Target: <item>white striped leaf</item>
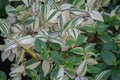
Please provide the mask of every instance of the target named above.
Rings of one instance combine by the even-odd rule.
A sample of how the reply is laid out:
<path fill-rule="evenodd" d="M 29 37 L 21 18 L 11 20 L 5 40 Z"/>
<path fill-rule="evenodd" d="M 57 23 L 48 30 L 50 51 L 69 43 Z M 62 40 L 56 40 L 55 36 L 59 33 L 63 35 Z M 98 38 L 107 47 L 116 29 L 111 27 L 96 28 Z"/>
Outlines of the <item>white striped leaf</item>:
<path fill-rule="evenodd" d="M 84 76 L 87 70 L 87 67 L 86 58 L 79 66 L 76 71 L 77 75 Z"/>
<path fill-rule="evenodd" d="M 47 17 L 51 7 L 49 6 L 51 5 L 48 4 L 44 5 L 40 5 L 40 13 L 43 17 L 46 21 L 47 19 Z"/>
<path fill-rule="evenodd" d="M 6 11 L 9 16 L 13 16 L 17 14 L 18 11 L 13 7 L 11 5 L 7 5 L 6 7 Z"/>
<path fill-rule="evenodd" d="M 51 9 L 53 10 L 50 10 L 47 18 L 47 21 L 53 23 L 57 23 L 57 20 L 61 13 L 62 12 L 55 9 Z"/>
<path fill-rule="evenodd" d="M 105 70 L 99 74 L 95 77 L 95 80 L 102 80 L 105 75 L 111 72 L 111 70 Z M 108 78 L 108 77 L 107 76 L 107 78 Z M 107 79 L 106 78 L 106 80 L 107 80 Z"/>
<path fill-rule="evenodd" d="M 63 27 L 62 30 L 62 36 L 66 33 L 68 29 L 73 27 L 76 21 L 76 19 L 72 19 L 72 20 L 66 22 Z"/>
<path fill-rule="evenodd" d="M 9 33 L 9 27 L 5 22 L 1 21 L 0 22 L 0 30 L 4 36 L 7 36 Z"/>
<path fill-rule="evenodd" d="M 61 30 L 61 28 L 63 28 L 64 23 L 65 25 L 66 20 L 64 15 L 62 13 L 61 15 L 58 19 L 58 24 Z"/>
<path fill-rule="evenodd" d="M 68 31 L 69 34 L 76 40 L 77 40 L 78 36 L 80 33 L 78 30 L 79 29 L 73 28 L 74 29 L 70 28 Z"/>

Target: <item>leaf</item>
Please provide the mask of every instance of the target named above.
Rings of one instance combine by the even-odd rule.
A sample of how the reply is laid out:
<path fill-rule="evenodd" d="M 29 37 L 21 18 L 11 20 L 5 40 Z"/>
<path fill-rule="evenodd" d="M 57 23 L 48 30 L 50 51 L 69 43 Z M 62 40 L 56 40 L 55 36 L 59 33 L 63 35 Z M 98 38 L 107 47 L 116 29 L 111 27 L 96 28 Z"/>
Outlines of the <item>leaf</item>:
<path fill-rule="evenodd" d="M 17 14 L 18 12 L 15 8 L 10 5 L 7 5 L 6 7 L 6 11 L 9 16 L 13 16 Z"/>
<path fill-rule="evenodd" d="M 28 7 L 29 7 L 29 1 L 27 0 L 22 0 L 23 3 Z"/>
<path fill-rule="evenodd" d="M 55 77 L 59 80 L 63 80 L 64 75 L 64 71 L 63 67 L 60 67 L 58 71 L 57 77 Z"/>
<path fill-rule="evenodd" d="M 94 7 L 96 0 L 87 0 L 87 5 L 89 9 L 90 12 Z"/>
<path fill-rule="evenodd" d="M 86 77 L 82 77 L 79 79 L 84 80 L 88 80 L 88 78 Z"/>
<path fill-rule="evenodd" d="M 86 47 L 84 48 L 86 52 L 88 52 L 93 51 L 96 44 L 94 43 L 90 43 L 84 46 Z"/>
<path fill-rule="evenodd" d="M 62 13 L 58 19 L 58 24 L 61 30 L 61 28 L 63 28 L 64 23 L 65 25 L 66 20 L 64 15 Z"/>
<path fill-rule="evenodd" d="M 110 75 L 111 71 L 112 70 L 105 70 L 99 74 L 95 77 L 95 80 L 103 80 L 101 79 L 107 80 Z"/>
<path fill-rule="evenodd" d="M 87 61 L 88 64 L 95 65 L 99 63 L 94 59 L 92 58 L 88 58 Z"/>
<path fill-rule="evenodd" d="M 8 26 L 6 22 L 5 24 L 5 22 L 0 20 L 0 30 L 3 35 L 6 36 L 9 34 L 9 26 Z"/>
<path fill-rule="evenodd" d="M 116 57 L 112 52 L 105 50 L 101 52 L 102 56 L 103 59 L 106 64 L 111 65 L 115 65 Z"/>
<path fill-rule="evenodd" d="M 46 51 L 47 50 L 47 46 L 46 46 L 45 42 L 41 41 L 43 40 L 37 39 L 36 39 L 34 44 L 35 46 L 35 50 L 38 52 L 42 52 L 42 53 Z"/>
<path fill-rule="evenodd" d="M 75 44 L 79 45 L 83 44 L 85 41 L 86 43 L 87 37 L 85 37 L 85 36 L 80 34 L 77 38 L 77 43 Z"/>
<path fill-rule="evenodd" d="M 47 75 L 50 69 L 50 63 L 48 61 L 44 60 L 42 64 L 42 69 L 44 73 L 44 77 Z"/>
<path fill-rule="evenodd" d="M 3 52 L 1 55 L 1 60 L 4 62 L 10 55 L 10 51 L 6 51 L 8 52 Z"/>
<path fill-rule="evenodd" d="M 82 47 L 77 47 L 73 48 L 69 51 L 79 55 L 84 55 L 84 52 Z"/>
<path fill-rule="evenodd" d="M 22 37 L 18 39 L 18 42 L 22 44 L 27 47 L 31 48 L 34 44 L 35 39 L 31 36 L 29 34 L 28 36 Z"/>
<path fill-rule="evenodd" d="M 35 19 L 31 17 L 29 17 L 23 21 L 24 26 L 25 25 L 28 25 L 36 21 L 35 20 Z"/>
<path fill-rule="evenodd" d="M 18 46 L 16 42 L 12 40 L 7 43 L 6 44 L 4 47 L 4 51 L 7 51 L 13 48 L 16 48 Z"/>
<path fill-rule="evenodd" d="M 102 15 L 97 11 L 91 11 L 90 15 L 93 19 L 104 22 Z"/>
<path fill-rule="evenodd" d="M 30 69 L 26 69 L 25 71 L 26 73 L 29 77 L 33 77 L 37 76 L 37 72 L 34 70 Z"/>
<path fill-rule="evenodd" d="M 79 25 L 85 20 L 82 18 L 78 18 L 76 21 L 75 27 L 81 26 Z"/>
<path fill-rule="evenodd" d="M 58 18 L 59 15 L 60 17 L 61 11 L 58 11 L 53 9 L 51 10 L 50 11 L 48 15 L 47 20 L 47 21 L 51 23 L 56 23 Z"/>
<path fill-rule="evenodd" d="M 63 44 L 65 43 L 60 40 L 55 38 L 51 38 L 50 41 L 54 43 L 57 43 L 61 45 L 65 45 Z"/>
<path fill-rule="evenodd" d="M 62 62 L 61 55 L 56 51 L 52 51 L 51 53 L 51 57 L 52 61 L 56 62 L 57 64 L 61 64 Z"/>
<path fill-rule="evenodd" d="M 78 29 L 74 28 L 72 29 L 71 27 L 68 31 L 69 34 L 76 40 L 77 40 L 79 33 L 80 33 Z"/>
<path fill-rule="evenodd" d="M 113 69 L 111 76 L 111 80 L 119 80 L 120 78 L 120 70 L 116 70 L 118 69 L 114 70 Z"/>
<path fill-rule="evenodd" d="M 78 77 L 74 77 L 76 78 L 73 80 L 82 80 Z"/>
<path fill-rule="evenodd" d="M 38 66 L 40 66 L 38 65 L 42 62 L 38 61 L 40 62 L 33 63 L 30 65 L 26 66 L 26 69 L 34 69 Z"/>
<path fill-rule="evenodd" d="M 63 4 L 60 6 L 60 10 L 66 10 L 71 8 L 73 6 L 70 4 Z"/>
<path fill-rule="evenodd" d="M 2 71 L 0 69 L 0 80 L 7 80 L 7 78 L 6 74 Z"/>
<path fill-rule="evenodd" d="M 89 73 L 96 73 L 94 74 L 99 73 L 103 70 L 102 69 L 97 67 L 98 66 L 88 65 L 87 70 Z"/>
<path fill-rule="evenodd" d="M 84 76 L 86 72 L 87 69 L 86 58 L 79 66 L 76 71 L 77 75 Z"/>
<path fill-rule="evenodd" d="M 13 74 L 19 73 L 23 73 L 25 70 L 24 66 L 19 66 L 13 70 L 12 71 L 10 74 L 12 75 Z"/>
<path fill-rule="evenodd" d="M 43 4 L 45 5 L 40 5 L 40 11 L 41 17 L 42 15 L 44 19 L 47 20 L 47 16 L 48 16 L 50 12 L 49 12 L 51 8 L 49 4 Z"/>

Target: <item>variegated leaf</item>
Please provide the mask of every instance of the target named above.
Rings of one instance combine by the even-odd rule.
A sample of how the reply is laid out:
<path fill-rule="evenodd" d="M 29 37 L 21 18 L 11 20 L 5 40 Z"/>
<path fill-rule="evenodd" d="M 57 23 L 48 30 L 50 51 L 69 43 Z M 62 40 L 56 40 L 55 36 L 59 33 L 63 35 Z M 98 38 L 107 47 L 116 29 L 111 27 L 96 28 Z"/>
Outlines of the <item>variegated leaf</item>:
<path fill-rule="evenodd" d="M 48 15 L 47 20 L 47 21 L 53 23 L 57 23 L 57 20 L 61 13 L 61 11 L 57 11 L 56 9 L 52 9 L 52 11 L 51 9 Z"/>
<path fill-rule="evenodd" d="M 76 71 L 77 75 L 84 76 L 87 70 L 87 67 L 86 58 L 79 66 Z"/>
<path fill-rule="evenodd" d="M 44 60 L 42 64 L 42 69 L 44 73 L 44 75 L 45 77 L 48 73 L 50 69 L 50 63 L 48 61 Z"/>
<path fill-rule="evenodd" d="M 14 16 L 18 13 L 17 12 L 16 8 L 12 7 L 11 5 L 7 5 L 6 7 L 6 11 L 9 16 Z"/>
<path fill-rule="evenodd" d="M 9 33 L 9 27 L 5 22 L 0 20 L 0 30 L 4 36 L 7 36 Z"/>
<path fill-rule="evenodd" d="M 26 69 L 35 69 L 41 62 L 40 61 L 35 63 L 34 63 L 30 65 L 26 66 Z"/>
<path fill-rule="evenodd" d="M 63 67 L 59 67 L 61 68 L 59 70 L 56 78 L 59 80 L 63 80 L 64 75 L 64 71 Z"/>
<path fill-rule="evenodd" d="M 74 5 L 68 4 L 62 4 L 60 7 L 61 10 L 64 10 L 69 9 Z"/>
<path fill-rule="evenodd" d="M 102 79 L 106 74 L 111 72 L 111 70 L 105 70 L 99 74 L 95 77 L 95 80 L 102 80 Z"/>
<path fill-rule="evenodd" d="M 104 22 L 103 18 L 100 12 L 96 11 L 91 11 L 90 14 L 91 17 L 96 20 Z"/>
<path fill-rule="evenodd" d="M 22 37 L 18 39 L 18 42 L 30 48 L 31 47 L 35 44 L 34 43 L 35 40 L 32 36 L 28 35 L 29 36 Z M 26 44 L 26 42 L 27 42 L 27 43 Z"/>

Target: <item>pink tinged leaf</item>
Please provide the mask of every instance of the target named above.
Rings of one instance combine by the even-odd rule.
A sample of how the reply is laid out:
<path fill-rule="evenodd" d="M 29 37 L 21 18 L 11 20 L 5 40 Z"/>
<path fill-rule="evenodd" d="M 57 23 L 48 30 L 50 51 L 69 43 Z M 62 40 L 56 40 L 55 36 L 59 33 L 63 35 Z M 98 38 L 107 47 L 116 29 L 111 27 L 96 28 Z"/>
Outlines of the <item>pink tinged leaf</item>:
<path fill-rule="evenodd" d="M 7 51 L 2 53 L 1 56 L 2 61 L 5 61 L 10 55 L 10 50 Z"/>

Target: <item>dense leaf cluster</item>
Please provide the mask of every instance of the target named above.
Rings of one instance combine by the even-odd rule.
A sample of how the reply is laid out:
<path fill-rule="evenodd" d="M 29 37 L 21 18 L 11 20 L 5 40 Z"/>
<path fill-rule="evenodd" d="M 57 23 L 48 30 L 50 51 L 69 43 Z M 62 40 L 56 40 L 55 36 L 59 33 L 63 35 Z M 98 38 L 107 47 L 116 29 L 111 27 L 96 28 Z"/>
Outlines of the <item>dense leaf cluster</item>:
<path fill-rule="evenodd" d="M 10 80 L 22 80 L 24 76 L 30 77 L 33 80 L 119 80 L 120 78 L 120 21 L 120 5 L 118 4 L 119 0 L 112 0 L 114 1 L 108 0 L 22 0 L 23 5 L 22 3 L 16 7 L 9 5 L 5 7 L 8 17 L 5 19 L 0 18 L 0 26 L 1 36 L 5 37 L 5 45 L 2 45 L 3 52 L 1 55 L 2 62 L 7 59 L 14 62 L 11 67 L 11 72 L 9 73 L 10 77 Z M 6 78 L 4 72 L 0 70 L 0 79 L 5 80 Z M 8 0 L 11 2 L 13 0 Z M 26 57 L 30 57 L 29 59 Z"/>

